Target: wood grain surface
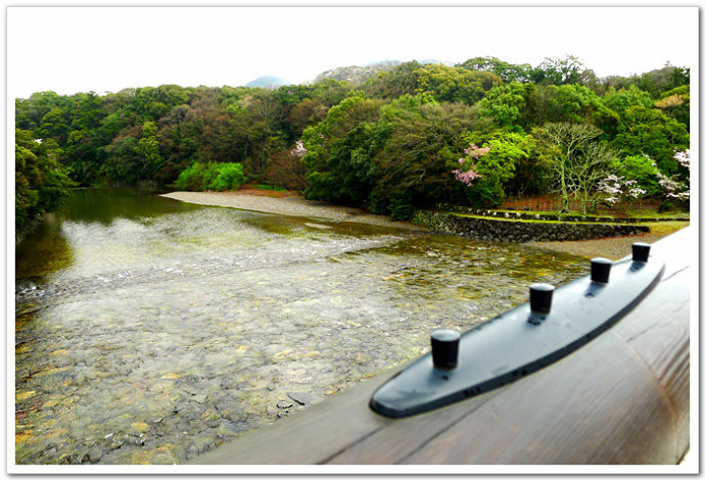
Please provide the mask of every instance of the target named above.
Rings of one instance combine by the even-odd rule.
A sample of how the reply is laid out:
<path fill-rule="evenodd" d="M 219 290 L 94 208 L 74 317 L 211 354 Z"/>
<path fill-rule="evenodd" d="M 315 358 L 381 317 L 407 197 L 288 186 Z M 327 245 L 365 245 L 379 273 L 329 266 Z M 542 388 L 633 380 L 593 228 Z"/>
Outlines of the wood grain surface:
<path fill-rule="evenodd" d="M 374 413 L 367 405 L 372 393 L 399 369 L 383 374 L 263 429 L 243 434 L 240 438 L 192 460 L 190 464 L 300 464 L 450 464 L 502 465 L 639 464 L 676 464 L 682 457 L 690 444 L 690 304 L 691 286 L 697 279 L 695 230 L 690 226 L 656 243 L 651 252 L 666 259 L 666 269 L 658 285 L 640 304 L 612 328 L 582 348 L 548 367 L 501 388 L 437 410 L 401 419 L 390 419 Z"/>

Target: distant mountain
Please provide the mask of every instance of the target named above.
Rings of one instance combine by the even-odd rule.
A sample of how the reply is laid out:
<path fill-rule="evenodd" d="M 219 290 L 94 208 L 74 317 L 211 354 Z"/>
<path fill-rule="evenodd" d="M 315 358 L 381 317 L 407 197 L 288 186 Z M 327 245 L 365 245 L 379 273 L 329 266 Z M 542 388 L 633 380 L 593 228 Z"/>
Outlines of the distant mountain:
<path fill-rule="evenodd" d="M 428 59 L 424 60 L 418 60 L 418 63 L 423 64 L 440 64 L 451 67 L 455 66 L 455 65 L 460 62 L 452 62 L 433 59 Z"/>
<path fill-rule="evenodd" d="M 316 83 L 325 79 L 332 79 L 340 81 L 347 81 L 355 85 L 363 84 L 368 79 L 375 76 L 384 71 L 388 71 L 392 69 L 401 62 L 386 62 L 363 66 L 352 65 L 354 66 L 339 67 L 325 71 L 316 76 L 312 83 Z"/>
<path fill-rule="evenodd" d="M 360 66 L 355 65 L 344 67 L 339 67 L 325 71 L 316 76 L 312 83 L 316 83 L 325 79 L 332 79 L 340 81 L 348 81 L 354 85 L 358 85 L 364 83 L 368 79 L 377 75 L 382 72 L 391 70 L 405 62 L 397 60 L 385 60 L 378 62 L 373 62 Z M 424 64 L 442 64 L 451 66 L 455 63 L 435 60 L 421 60 L 417 63 Z"/>
<path fill-rule="evenodd" d="M 266 76 L 262 76 L 250 82 L 245 85 L 247 87 L 256 88 L 275 89 L 281 86 L 290 84 L 282 78 L 275 76 L 268 75 Z"/>

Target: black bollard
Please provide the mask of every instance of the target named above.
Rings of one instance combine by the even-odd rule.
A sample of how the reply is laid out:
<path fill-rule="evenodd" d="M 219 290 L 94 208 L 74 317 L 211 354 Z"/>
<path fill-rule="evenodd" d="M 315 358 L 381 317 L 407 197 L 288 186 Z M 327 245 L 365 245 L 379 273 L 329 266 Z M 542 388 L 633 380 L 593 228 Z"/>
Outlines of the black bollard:
<path fill-rule="evenodd" d="M 632 261 L 637 262 L 648 262 L 648 259 L 650 251 L 650 244 L 645 243 L 641 242 L 637 242 L 632 244 Z"/>
<path fill-rule="evenodd" d="M 598 283 L 605 284 L 609 282 L 609 277 L 612 263 L 609 259 L 603 258 L 595 258 L 591 260 L 591 281 Z"/>
<path fill-rule="evenodd" d="M 441 369 L 452 369 L 456 367 L 458 362 L 458 352 L 460 337 L 460 332 L 450 329 L 440 329 L 432 332 L 431 337 L 432 355 L 434 367 Z"/>
<path fill-rule="evenodd" d="M 530 307 L 532 312 L 542 314 L 547 314 L 550 312 L 553 292 L 555 287 L 546 283 L 535 283 L 530 286 Z"/>

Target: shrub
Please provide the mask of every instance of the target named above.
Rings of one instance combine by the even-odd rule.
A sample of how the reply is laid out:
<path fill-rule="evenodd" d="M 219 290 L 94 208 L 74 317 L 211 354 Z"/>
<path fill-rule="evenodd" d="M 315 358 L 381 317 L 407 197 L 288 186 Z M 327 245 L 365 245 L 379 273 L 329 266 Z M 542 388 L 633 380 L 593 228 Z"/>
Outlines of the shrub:
<path fill-rule="evenodd" d="M 389 212 L 392 220 L 410 220 L 413 216 L 415 209 L 411 195 L 400 195 L 391 198 L 389 202 Z"/>
<path fill-rule="evenodd" d="M 469 196 L 470 204 L 477 207 L 492 208 L 497 208 L 501 206 L 504 201 L 505 197 L 504 191 L 500 187 L 493 183 L 489 182 L 484 182 L 481 180 L 474 189 L 470 192 Z"/>
<path fill-rule="evenodd" d="M 246 178 L 244 175 L 243 166 L 239 163 L 215 163 L 203 164 L 199 162 L 195 163 L 183 170 L 179 176 L 175 183 L 178 188 L 186 190 L 195 191 L 211 190 L 220 191 L 236 189 L 245 182 Z"/>
<path fill-rule="evenodd" d="M 178 189 L 193 191 L 200 191 L 204 190 L 203 180 L 203 176 L 206 166 L 200 162 L 196 162 L 184 170 L 180 174 L 175 183 Z"/>
<path fill-rule="evenodd" d="M 236 189 L 245 182 L 245 178 L 242 165 L 238 163 L 226 163 L 222 164 L 214 164 L 209 167 L 208 171 L 214 170 L 215 174 L 214 178 L 208 182 L 208 188 L 212 190 L 220 191 Z"/>

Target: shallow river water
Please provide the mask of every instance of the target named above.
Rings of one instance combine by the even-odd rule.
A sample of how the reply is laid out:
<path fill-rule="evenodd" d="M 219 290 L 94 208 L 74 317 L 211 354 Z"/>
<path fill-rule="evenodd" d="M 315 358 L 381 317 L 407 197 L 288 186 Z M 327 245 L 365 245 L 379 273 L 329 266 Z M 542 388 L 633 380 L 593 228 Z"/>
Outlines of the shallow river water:
<path fill-rule="evenodd" d="M 15 383 L 15 459 L 18 464 L 96 463 L 107 464 L 179 464 L 250 429 L 259 428 L 428 351 L 430 332 L 439 326 L 464 331 L 528 299 L 528 284 L 539 281 L 561 284 L 587 273 L 586 259 L 513 244 L 490 244 L 462 238 L 355 224 L 334 224 L 315 219 L 285 217 L 226 208 L 197 206 L 131 190 L 76 190 L 65 210 L 47 217 L 38 230 L 18 246 L 16 254 Z"/>

